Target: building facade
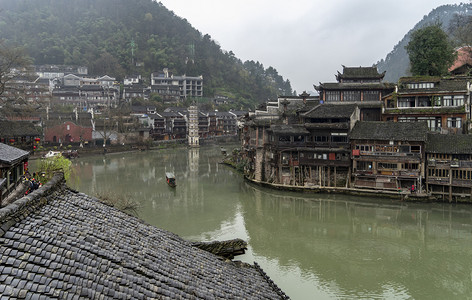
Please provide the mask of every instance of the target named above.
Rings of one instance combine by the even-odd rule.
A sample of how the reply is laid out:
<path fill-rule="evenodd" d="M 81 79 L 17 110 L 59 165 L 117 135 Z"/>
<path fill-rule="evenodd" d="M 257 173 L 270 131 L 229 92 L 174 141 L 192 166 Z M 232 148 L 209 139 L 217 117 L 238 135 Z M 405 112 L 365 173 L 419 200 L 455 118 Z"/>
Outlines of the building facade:
<path fill-rule="evenodd" d="M 455 135 L 429 134 L 426 149 L 426 191 L 437 196 L 441 199 L 450 201 L 461 199 L 468 200 L 472 200 L 472 135 Z"/>
<path fill-rule="evenodd" d="M 381 82 L 382 81 L 386 73 L 378 73 L 377 67 L 347 67 L 343 66 L 343 73 L 338 72 L 336 78 L 337 82 L 329 83 L 321 83 L 318 85 L 314 85 L 320 96 L 320 100 L 327 103 L 340 102 L 381 102 L 383 96 L 391 93 L 394 89 L 394 84 Z"/>
<path fill-rule="evenodd" d="M 435 77 L 402 77 L 399 81 L 396 91 L 384 98 L 384 110 L 382 116 L 383 121 L 406 122 L 412 122 L 423 121 L 427 122 L 429 129 L 434 132 L 451 133 L 467 133 L 470 131 L 471 107 L 470 95 L 472 78 L 462 77 L 445 78 Z"/>
<path fill-rule="evenodd" d="M 184 75 L 180 76 L 175 76 L 169 73 L 168 69 L 164 69 L 162 72 L 152 73 L 151 76 L 151 86 L 156 93 L 160 95 L 173 97 L 174 95 L 181 100 L 196 97 L 203 97 L 203 76 L 188 76 Z"/>
<path fill-rule="evenodd" d="M 421 192 L 425 170 L 425 147 L 427 139 L 428 128 L 426 122 L 407 123 L 391 122 L 357 122 L 350 134 L 350 140 L 352 152 L 352 174 L 353 178 L 352 187 L 359 188 L 365 188 L 385 190 L 398 190 L 411 189 L 412 185 Z"/>

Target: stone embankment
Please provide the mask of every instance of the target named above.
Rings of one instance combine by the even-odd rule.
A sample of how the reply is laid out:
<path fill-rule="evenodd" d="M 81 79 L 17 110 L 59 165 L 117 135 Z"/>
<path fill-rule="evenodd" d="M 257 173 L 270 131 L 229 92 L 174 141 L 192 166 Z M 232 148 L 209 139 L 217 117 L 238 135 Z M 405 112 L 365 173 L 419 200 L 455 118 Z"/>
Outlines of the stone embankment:
<path fill-rule="evenodd" d="M 377 197 L 395 199 L 403 201 L 420 202 L 438 202 L 437 198 L 431 195 L 424 193 L 416 193 L 412 194 L 409 192 L 404 190 L 396 191 L 387 190 L 369 189 L 350 188 L 344 187 L 332 187 L 310 186 L 300 186 L 276 184 L 259 181 L 243 176 L 246 180 L 258 185 L 264 186 L 276 189 L 294 191 L 298 192 L 321 193 L 333 193 L 353 195 L 360 196 Z"/>

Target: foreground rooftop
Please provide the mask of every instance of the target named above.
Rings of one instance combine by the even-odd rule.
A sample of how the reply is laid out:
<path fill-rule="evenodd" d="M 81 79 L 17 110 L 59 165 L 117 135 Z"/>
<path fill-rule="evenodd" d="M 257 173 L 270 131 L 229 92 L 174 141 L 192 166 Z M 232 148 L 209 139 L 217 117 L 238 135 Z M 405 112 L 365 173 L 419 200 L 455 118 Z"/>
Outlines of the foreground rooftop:
<path fill-rule="evenodd" d="M 281 299 L 288 298 L 259 267 L 227 260 L 193 246 L 191 242 L 185 240 L 174 234 L 147 224 L 135 217 L 128 215 L 89 196 L 69 189 L 65 184 L 62 174 L 58 174 L 43 187 L 0 210 L 0 295 L 13 298 L 30 298 L 34 299 L 55 297 L 62 299 L 93 298 L 148 299 L 153 298 L 180 299 Z"/>

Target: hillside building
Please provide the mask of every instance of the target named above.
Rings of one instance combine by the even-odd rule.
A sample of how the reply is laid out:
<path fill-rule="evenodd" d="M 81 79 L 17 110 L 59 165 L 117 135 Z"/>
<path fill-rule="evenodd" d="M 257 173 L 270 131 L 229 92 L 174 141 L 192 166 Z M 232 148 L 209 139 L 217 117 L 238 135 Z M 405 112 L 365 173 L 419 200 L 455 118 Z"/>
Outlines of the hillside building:
<path fill-rule="evenodd" d="M 471 109 L 470 93 L 472 88 L 471 83 L 472 78 L 468 77 L 455 77 L 451 78 L 429 77 L 402 77 L 399 81 L 396 91 L 388 96 L 384 97 L 384 110 L 382 116 L 383 121 L 406 122 L 412 122 L 423 121 L 427 122 L 429 129 L 434 132 L 451 133 L 465 133 L 470 131 Z"/>
<path fill-rule="evenodd" d="M 195 77 L 183 75 L 181 76 L 175 76 L 169 73 L 168 69 L 166 67 L 162 72 L 152 73 L 151 76 L 151 89 L 159 95 L 166 97 L 173 97 L 177 100 L 183 100 L 188 98 L 199 97 L 203 97 L 203 76 L 199 76 Z"/>

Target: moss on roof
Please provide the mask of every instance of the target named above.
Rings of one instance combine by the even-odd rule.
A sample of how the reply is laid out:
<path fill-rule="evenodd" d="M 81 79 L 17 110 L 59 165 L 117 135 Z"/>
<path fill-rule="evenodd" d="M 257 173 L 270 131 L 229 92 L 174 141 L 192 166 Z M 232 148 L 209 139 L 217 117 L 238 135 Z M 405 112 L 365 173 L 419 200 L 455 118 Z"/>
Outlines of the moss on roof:
<path fill-rule="evenodd" d="M 472 135 L 458 134 L 439 134 L 430 133 L 428 136 L 428 140 L 426 144 L 426 152 L 429 153 L 454 154 L 472 154 Z"/>
<path fill-rule="evenodd" d="M 374 140 L 389 141 L 391 140 L 396 141 L 420 141 L 425 142 L 427 139 L 428 128 L 426 122 L 391 122 L 369 121 L 358 121 L 351 131 L 350 136 L 351 140 L 357 139 L 362 140 Z"/>
<path fill-rule="evenodd" d="M 309 131 L 303 126 L 305 125 L 271 125 L 269 129 L 267 130 L 272 132 L 276 135 L 308 135 Z"/>

